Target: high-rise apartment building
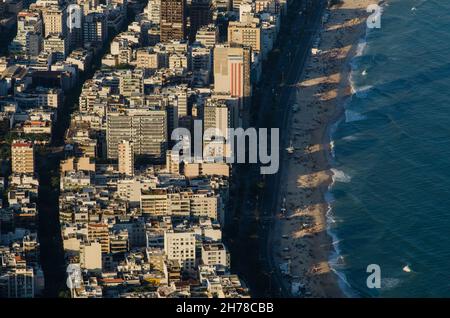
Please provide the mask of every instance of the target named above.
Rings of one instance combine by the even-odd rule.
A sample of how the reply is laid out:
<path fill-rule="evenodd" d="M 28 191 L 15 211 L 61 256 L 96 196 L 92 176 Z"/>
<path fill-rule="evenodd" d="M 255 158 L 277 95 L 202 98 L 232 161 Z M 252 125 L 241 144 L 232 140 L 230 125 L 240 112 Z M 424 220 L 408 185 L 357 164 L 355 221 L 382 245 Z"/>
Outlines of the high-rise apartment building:
<path fill-rule="evenodd" d="M 178 174 L 180 173 L 180 157 L 178 153 L 170 151 L 168 151 L 166 155 L 166 168 L 169 173 Z"/>
<path fill-rule="evenodd" d="M 88 236 L 89 242 L 97 242 L 101 244 L 101 249 L 102 253 L 109 253 L 110 251 L 110 241 L 108 225 L 106 224 L 94 223 L 90 223 L 92 224 L 88 224 Z"/>
<path fill-rule="evenodd" d="M 109 111 L 107 115 L 107 157 L 113 159 L 118 159 L 118 144 L 124 140 L 128 140 L 133 142 L 133 150 L 135 155 L 143 155 L 152 157 L 156 159 L 161 159 L 165 158 L 165 154 L 167 147 L 167 116 L 166 111 L 162 110 L 148 109 L 129 109 L 118 111 Z"/>
<path fill-rule="evenodd" d="M 136 64 L 137 68 L 148 69 L 157 69 L 161 67 L 162 64 L 163 66 L 164 60 L 164 55 L 158 52 L 154 52 L 151 48 L 141 48 L 143 49 L 138 49 L 136 52 Z"/>
<path fill-rule="evenodd" d="M 78 48 L 83 48 L 83 28 L 82 22 L 84 18 L 84 9 L 78 10 L 76 6 L 69 5 L 67 8 L 67 20 L 68 18 L 67 35 L 68 39 L 71 50 Z M 88 5 L 89 1 L 81 2 L 79 0 L 78 4 L 83 7 L 84 5 Z M 91 3 L 95 1 L 91 1 Z"/>
<path fill-rule="evenodd" d="M 223 102 L 212 100 L 208 100 L 204 108 L 203 115 L 204 113 L 204 131 L 207 131 L 209 129 L 218 129 L 222 135 L 222 136 L 226 137 L 228 133 L 228 129 L 230 126 L 230 116 L 229 111 L 227 105 Z"/>
<path fill-rule="evenodd" d="M 96 12 L 93 12 L 86 15 L 84 19 L 83 26 L 83 38 L 84 46 L 95 45 L 102 45 L 106 41 L 108 36 L 107 27 L 107 18 L 105 14 Z"/>
<path fill-rule="evenodd" d="M 211 0 L 192 0 L 190 7 L 190 27 L 189 38 L 192 43 L 195 39 L 196 33 L 200 28 L 209 24 L 212 22 L 212 5 Z"/>
<path fill-rule="evenodd" d="M 119 90 L 122 95 L 127 97 L 131 97 L 134 95 L 142 95 L 144 91 L 143 74 L 142 70 L 138 70 L 132 71 L 127 71 L 122 73 L 120 77 Z"/>
<path fill-rule="evenodd" d="M 193 269 L 195 266 L 195 245 L 196 241 L 195 237 L 195 233 L 193 231 L 177 232 L 165 232 L 164 237 L 164 250 L 167 256 L 168 260 L 173 260 L 178 261 L 179 265 L 185 270 Z"/>
<path fill-rule="evenodd" d="M 204 139 L 203 152 L 204 156 L 208 156 L 210 160 L 217 158 L 222 159 L 230 153 L 227 150 L 226 140 L 228 139 L 228 129 L 230 126 L 230 118 L 231 120 L 229 109 L 225 103 L 214 100 L 208 100 L 203 110 L 204 118 L 203 125 L 204 123 Z"/>
<path fill-rule="evenodd" d="M 219 30 L 215 25 L 211 24 L 210 25 L 204 26 L 199 29 L 196 34 L 196 41 L 200 43 L 204 46 L 208 48 L 213 48 L 219 41 Z"/>
<path fill-rule="evenodd" d="M 133 145 L 132 141 L 124 140 L 118 144 L 118 169 L 119 173 L 125 174 L 130 176 L 134 174 L 134 158 Z"/>
<path fill-rule="evenodd" d="M 13 173 L 33 174 L 35 170 L 34 163 L 34 145 L 33 143 L 20 140 L 14 140 L 11 146 L 12 170 Z"/>
<path fill-rule="evenodd" d="M 247 47 L 232 45 L 217 45 L 214 50 L 214 82 L 215 92 L 218 93 L 228 94 L 239 99 L 239 107 L 247 109 L 250 102 L 251 92 L 250 71 L 251 49 Z"/>
<path fill-rule="evenodd" d="M 12 268 L 6 273 L 0 277 L 0 298 L 35 298 L 35 277 L 34 273 L 33 268 L 25 266 L 20 260 L 18 264 L 13 268 Z"/>
<path fill-rule="evenodd" d="M 38 56 L 42 48 L 42 44 L 43 24 L 41 16 L 38 12 L 32 11 L 20 11 L 17 17 L 17 32 L 16 36 L 13 40 L 9 46 L 9 51 L 14 54 L 25 54 L 33 56 Z"/>
<path fill-rule="evenodd" d="M 147 19 L 151 21 L 153 24 L 158 25 L 160 24 L 161 4 L 161 0 L 149 0 L 147 6 L 144 11 L 147 15 Z"/>
<path fill-rule="evenodd" d="M 56 34 L 60 35 L 64 37 L 67 35 L 67 14 L 66 7 L 54 6 L 45 7 L 42 11 L 43 18 L 44 24 L 44 36 L 46 37 L 51 34 Z"/>
<path fill-rule="evenodd" d="M 186 35 L 186 0 L 161 0 L 160 15 L 160 24 L 161 34 L 160 38 L 161 42 L 168 42 L 172 40 L 184 40 Z"/>
<path fill-rule="evenodd" d="M 68 38 L 56 33 L 53 33 L 49 35 L 44 39 L 44 50 L 45 50 L 56 55 L 56 60 L 59 61 L 64 61 L 67 56 L 68 56 L 69 52 L 69 44 L 67 39 Z"/>
<path fill-rule="evenodd" d="M 140 206 L 142 214 L 145 215 L 154 217 L 169 216 L 167 215 L 188 217 L 189 215 L 195 218 L 206 218 L 217 219 L 219 210 L 219 197 L 210 193 L 204 193 L 200 192 L 196 193 L 171 191 L 163 188 L 153 188 L 149 189 L 142 189 L 140 197 Z M 175 156 L 168 156 L 171 164 L 177 163 L 179 159 L 176 154 Z M 206 172 L 213 170 L 206 167 L 207 171 Z M 167 167 L 170 169 L 175 167 Z"/>
<path fill-rule="evenodd" d="M 212 49 L 200 46 L 193 46 L 191 49 L 191 67 L 193 74 L 193 86 L 204 87 L 210 84 L 210 81 L 212 77 Z"/>
<path fill-rule="evenodd" d="M 258 23 L 254 22 L 230 22 L 228 28 L 228 42 L 231 44 L 238 44 L 246 46 L 251 47 L 255 53 L 259 53 L 261 50 L 261 27 Z"/>

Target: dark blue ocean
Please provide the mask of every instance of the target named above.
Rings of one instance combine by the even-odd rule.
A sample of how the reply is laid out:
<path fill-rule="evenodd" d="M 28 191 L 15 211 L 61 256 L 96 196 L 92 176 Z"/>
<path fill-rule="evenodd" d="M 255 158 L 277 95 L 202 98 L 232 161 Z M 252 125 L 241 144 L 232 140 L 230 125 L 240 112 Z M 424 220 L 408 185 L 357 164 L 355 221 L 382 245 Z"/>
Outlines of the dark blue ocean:
<path fill-rule="evenodd" d="M 354 95 L 347 101 L 345 117 L 333 132 L 335 179 L 329 198 L 332 202 L 330 233 L 334 236 L 339 258 L 333 255 L 334 266 L 343 279 L 341 282 L 347 293 L 360 297 L 450 297 L 450 0 L 390 0 L 384 9 L 381 19 L 381 28 L 368 30 L 365 40 L 360 43 L 357 55 L 352 62 L 352 74 L 351 79 Z M 369 264 L 378 264 L 381 269 L 381 289 L 369 289 L 366 285 L 366 269 Z M 410 272 L 403 270 L 405 266 L 409 266 Z"/>

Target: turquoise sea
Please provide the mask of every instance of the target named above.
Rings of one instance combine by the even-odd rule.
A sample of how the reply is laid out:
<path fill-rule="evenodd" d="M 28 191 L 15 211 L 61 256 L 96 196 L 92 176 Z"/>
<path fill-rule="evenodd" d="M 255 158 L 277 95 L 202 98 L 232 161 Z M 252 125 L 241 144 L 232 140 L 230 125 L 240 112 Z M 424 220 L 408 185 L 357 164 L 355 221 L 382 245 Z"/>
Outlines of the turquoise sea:
<path fill-rule="evenodd" d="M 334 268 L 341 277 L 341 285 L 349 295 L 359 297 L 450 297 L 450 0 L 390 0 L 384 5 L 380 29 L 368 29 L 366 36 L 359 44 L 357 56 L 353 59 L 351 81 L 354 95 L 346 102 L 345 116 L 333 131 L 334 153 L 333 162 L 335 174 L 335 181 L 328 195 L 331 205 L 330 218 L 330 232 L 335 240 L 336 253 L 331 258 Z M 369 264 L 378 264 L 381 269 L 381 289 L 369 289 L 366 285 L 366 269 Z M 407 265 L 411 271 L 404 270 Z"/>

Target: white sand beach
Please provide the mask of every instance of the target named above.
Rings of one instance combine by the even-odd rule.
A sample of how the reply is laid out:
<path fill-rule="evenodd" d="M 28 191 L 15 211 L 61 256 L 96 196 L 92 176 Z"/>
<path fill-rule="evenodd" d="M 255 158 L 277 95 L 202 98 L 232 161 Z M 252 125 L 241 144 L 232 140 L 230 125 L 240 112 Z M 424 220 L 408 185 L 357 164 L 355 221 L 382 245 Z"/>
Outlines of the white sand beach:
<path fill-rule="evenodd" d="M 319 54 L 308 57 L 302 79 L 297 85 L 297 96 L 291 96 L 292 103 L 298 103 L 298 111 L 292 111 L 289 137 L 295 150 L 292 154 L 287 155 L 284 164 L 287 168 L 282 177 L 280 203 L 285 198 L 287 217 L 278 217 L 275 223 L 273 245 L 276 265 L 290 262 L 290 278 L 286 276 L 286 280 L 295 280 L 304 285 L 306 292 L 303 296 L 320 297 L 345 297 L 339 287 L 337 276 L 331 269 L 328 261 L 333 248 L 331 238 L 327 232 L 327 216 L 328 204 L 324 197 L 332 180 L 332 174 L 329 162 L 330 143 L 328 133 L 329 128 L 343 113 L 343 103 L 351 93 L 348 78 L 350 69 L 349 62 L 355 54 L 358 42 L 365 35 L 368 4 L 377 3 L 373 0 L 344 0 L 342 4 L 332 7 L 328 21 L 324 25 L 320 34 Z"/>

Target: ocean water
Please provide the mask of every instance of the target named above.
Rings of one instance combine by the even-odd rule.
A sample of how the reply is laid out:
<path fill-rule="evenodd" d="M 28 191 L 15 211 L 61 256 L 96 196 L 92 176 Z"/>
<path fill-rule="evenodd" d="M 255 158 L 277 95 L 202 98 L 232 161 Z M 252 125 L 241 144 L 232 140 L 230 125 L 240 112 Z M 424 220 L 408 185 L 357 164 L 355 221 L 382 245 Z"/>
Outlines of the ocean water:
<path fill-rule="evenodd" d="M 335 240 L 336 253 L 331 260 L 334 268 L 342 279 L 341 284 L 349 295 L 359 297 L 450 297 L 450 0 L 389 0 L 381 18 L 381 29 L 368 30 L 365 40 L 360 42 L 358 55 L 353 59 L 351 80 L 353 94 L 346 104 L 345 117 L 332 132 L 335 181 L 327 197 L 331 202 L 330 219 L 330 232 Z M 381 289 L 369 289 L 366 284 L 367 276 L 366 269 L 369 264 L 378 264 L 381 269 Z M 410 272 L 403 271 L 404 266 L 409 266 Z"/>

